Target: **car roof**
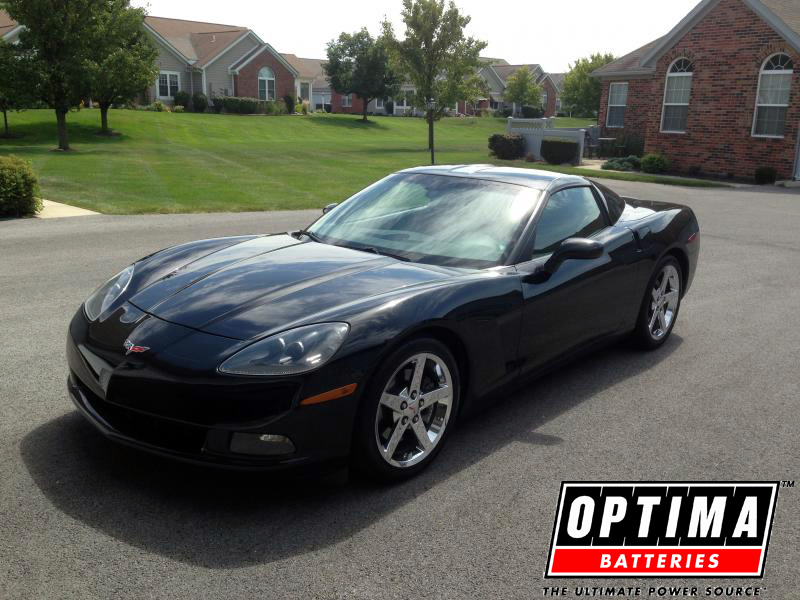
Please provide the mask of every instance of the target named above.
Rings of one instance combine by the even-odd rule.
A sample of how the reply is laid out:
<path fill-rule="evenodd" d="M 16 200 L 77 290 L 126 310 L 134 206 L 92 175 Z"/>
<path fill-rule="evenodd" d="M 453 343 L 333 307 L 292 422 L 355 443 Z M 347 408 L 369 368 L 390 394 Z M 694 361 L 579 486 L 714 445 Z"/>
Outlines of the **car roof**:
<path fill-rule="evenodd" d="M 487 164 L 474 164 L 472 165 L 449 165 L 417 167 L 403 170 L 398 173 L 428 174 L 470 178 L 516 184 L 539 190 L 546 190 L 556 185 L 583 184 L 589 183 L 582 177 L 541 170 L 498 166 Z"/>

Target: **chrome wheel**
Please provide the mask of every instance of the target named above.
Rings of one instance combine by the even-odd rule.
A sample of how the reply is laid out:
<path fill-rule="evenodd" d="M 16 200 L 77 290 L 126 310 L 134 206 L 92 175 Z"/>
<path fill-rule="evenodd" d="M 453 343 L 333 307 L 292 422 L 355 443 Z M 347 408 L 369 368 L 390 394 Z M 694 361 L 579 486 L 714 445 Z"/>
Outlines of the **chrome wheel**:
<path fill-rule="evenodd" d="M 680 300 L 680 276 L 675 266 L 671 264 L 666 264 L 658 276 L 651 291 L 651 301 L 648 313 L 648 330 L 653 340 L 660 340 L 668 334 L 676 316 Z"/>
<path fill-rule="evenodd" d="M 453 402 L 453 383 L 450 372 L 444 360 L 433 353 L 416 354 L 398 368 L 389 379 L 379 401 L 375 422 L 375 439 L 379 452 L 385 461 L 395 467 L 405 468 L 418 464 L 428 456 L 441 440 L 450 419 Z"/>

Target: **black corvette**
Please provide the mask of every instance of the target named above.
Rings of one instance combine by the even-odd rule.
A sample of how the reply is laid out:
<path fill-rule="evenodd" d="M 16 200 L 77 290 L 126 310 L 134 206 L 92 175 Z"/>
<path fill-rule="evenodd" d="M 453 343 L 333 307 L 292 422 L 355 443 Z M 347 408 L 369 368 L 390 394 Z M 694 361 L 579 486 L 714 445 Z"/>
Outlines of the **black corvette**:
<path fill-rule="evenodd" d="M 691 285 L 699 255 L 699 226 L 691 209 L 680 205 L 630 200 L 583 178 L 529 170 L 479 166 L 415 168 L 386 177 L 337 206 L 331 206 L 309 229 L 283 234 L 211 239 L 170 247 L 132 264 L 99 288 L 78 311 L 70 325 L 67 346 L 70 394 L 80 412 L 106 436 L 122 443 L 185 460 L 236 468 L 278 469 L 349 458 L 370 475 L 386 479 L 407 477 L 428 465 L 439 452 L 457 419 L 472 412 L 522 378 L 528 378 L 614 337 L 632 334 L 645 350 L 659 347 L 672 332 L 682 298 Z"/>

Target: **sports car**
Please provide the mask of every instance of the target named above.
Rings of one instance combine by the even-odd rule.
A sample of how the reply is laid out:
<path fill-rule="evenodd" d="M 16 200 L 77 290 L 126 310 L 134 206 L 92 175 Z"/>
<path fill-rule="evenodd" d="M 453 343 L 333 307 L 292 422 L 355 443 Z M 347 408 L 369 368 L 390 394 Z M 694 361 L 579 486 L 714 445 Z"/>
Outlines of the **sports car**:
<path fill-rule="evenodd" d="M 275 469 L 348 462 L 375 479 L 392 480 L 412 476 L 436 459 L 457 422 L 537 375 L 613 339 L 631 335 L 643 349 L 656 349 L 668 339 L 696 270 L 700 246 L 698 220 L 686 206 L 629 199 L 585 178 L 533 170 L 474 165 L 406 169 L 380 180 L 340 204 L 327 206 L 319 219 L 305 229 L 286 233 L 218 238 L 177 245 L 138 260 L 110 279 L 90 296 L 72 318 L 67 339 L 68 390 L 79 411 L 108 439 L 183 460 L 232 468 Z"/>

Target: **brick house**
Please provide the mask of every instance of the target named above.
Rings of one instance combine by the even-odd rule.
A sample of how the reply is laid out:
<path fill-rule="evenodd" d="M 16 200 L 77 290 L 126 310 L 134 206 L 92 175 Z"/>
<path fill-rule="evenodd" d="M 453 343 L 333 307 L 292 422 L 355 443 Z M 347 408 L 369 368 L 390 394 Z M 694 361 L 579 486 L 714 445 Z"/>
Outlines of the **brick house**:
<path fill-rule="evenodd" d="M 605 135 L 610 137 L 637 136 L 643 140 L 646 152 L 657 152 L 669 156 L 676 171 L 751 178 L 760 166 L 774 167 L 782 179 L 800 178 L 798 155 L 798 134 L 800 130 L 800 0 L 704 0 L 668 34 L 595 71 L 592 75 L 603 83 L 599 119 Z"/>
<path fill-rule="evenodd" d="M 559 112 L 561 87 L 563 80 L 563 74 L 552 74 L 545 72 L 539 64 L 511 65 L 506 60 L 485 58 L 481 60 L 484 63 L 478 71 L 479 76 L 486 82 L 489 90 L 489 97 L 481 100 L 474 106 L 459 101 L 458 112 L 465 114 L 474 114 L 483 109 L 502 110 L 506 109 L 516 112 L 518 107 L 504 98 L 509 78 L 521 68 L 525 67 L 530 70 L 536 82 L 542 89 L 542 106 L 545 117 L 554 117 Z"/>

